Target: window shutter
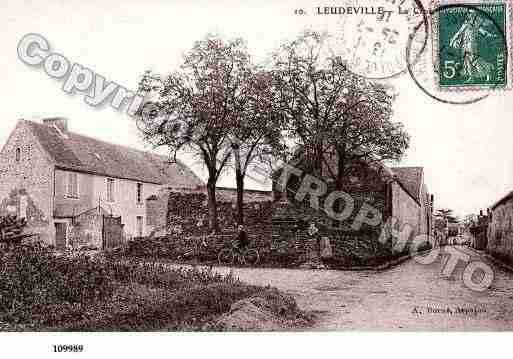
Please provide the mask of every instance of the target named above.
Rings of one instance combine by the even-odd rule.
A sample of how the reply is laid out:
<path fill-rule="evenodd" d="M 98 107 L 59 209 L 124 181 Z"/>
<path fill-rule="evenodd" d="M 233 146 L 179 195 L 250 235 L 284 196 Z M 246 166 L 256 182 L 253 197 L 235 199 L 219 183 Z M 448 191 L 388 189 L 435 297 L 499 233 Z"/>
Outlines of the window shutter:
<path fill-rule="evenodd" d="M 114 202 L 114 180 L 112 179 L 107 179 L 107 197 L 108 201 L 113 202 Z"/>
<path fill-rule="evenodd" d="M 67 190 L 67 195 L 70 197 L 74 196 L 73 195 L 72 175 L 72 173 L 68 173 Z"/>
<path fill-rule="evenodd" d="M 78 198 L 78 174 L 75 173 L 73 176 L 73 196 L 76 198 Z"/>

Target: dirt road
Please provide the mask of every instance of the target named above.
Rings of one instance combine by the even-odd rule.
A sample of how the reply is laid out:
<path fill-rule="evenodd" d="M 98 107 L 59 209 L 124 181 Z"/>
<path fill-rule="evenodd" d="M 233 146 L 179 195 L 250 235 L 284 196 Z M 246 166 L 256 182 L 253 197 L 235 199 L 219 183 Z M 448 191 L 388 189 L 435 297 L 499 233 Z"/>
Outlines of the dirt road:
<path fill-rule="evenodd" d="M 294 296 L 302 309 L 319 312 L 319 320 L 313 329 L 318 330 L 507 330 L 513 329 L 513 274 L 508 273 L 489 263 L 495 274 L 495 279 L 490 288 L 483 292 L 476 292 L 466 287 L 461 278 L 464 266 L 458 266 L 451 277 L 441 275 L 442 261 L 437 261 L 430 265 L 423 265 L 411 260 L 383 272 L 367 271 L 356 272 L 348 271 L 233 268 L 233 273 L 243 281 L 254 284 L 263 285 L 270 284 Z M 488 263 L 480 254 L 465 247 L 457 247 L 471 256 L 473 260 L 481 260 Z M 231 269 L 218 267 L 217 271 L 228 273 Z"/>

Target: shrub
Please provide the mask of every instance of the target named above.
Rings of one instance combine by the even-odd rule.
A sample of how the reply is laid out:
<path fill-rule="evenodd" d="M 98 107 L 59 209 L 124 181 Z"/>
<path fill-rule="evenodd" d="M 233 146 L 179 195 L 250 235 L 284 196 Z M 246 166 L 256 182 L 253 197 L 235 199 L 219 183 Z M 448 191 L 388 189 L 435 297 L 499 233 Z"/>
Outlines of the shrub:
<path fill-rule="evenodd" d="M 212 237 L 203 237 L 199 236 L 193 237 L 185 237 L 163 236 L 164 237 L 144 238 L 138 238 L 130 241 L 125 249 L 121 252 L 111 257 L 126 258 L 157 259 L 165 259 L 176 260 L 180 258 L 202 262 L 217 260 L 217 256 L 220 246 L 214 241 Z M 206 247 L 202 242 L 205 238 L 208 243 Z"/>
<path fill-rule="evenodd" d="M 85 256 L 70 258 L 63 256 L 56 256 L 48 249 L 36 244 L 16 246 L 0 252 L 0 320 L 19 322 L 31 322 L 35 320 L 47 325 L 52 323 L 52 316 L 49 308 L 61 304 L 67 305 L 67 309 L 74 311 L 84 303 L 95 301 L 111 296 L 114 288 L 108 269 L 105 265 L 94 262 Z M 62 311 L 63 307 L 58 307 L 57 312 Z"/>
<path fill-rule="evenodd" d="M 129 242 L 125 252 L 126 255 L 135 257 L 146 258 L 175 258 L 177 255 L 175 249 L 175 247 L 171 241 L 164 237 L 165 238 L 137 238 Z"/>
<path fill-rule="evenodd" d="M 49 249 L 38 245 L 23 245 L 8 251 L 0 251 L 0 321 L 8 324 L 6 330 L 199 330 L 229 309 L 234 302 L 257 293 L 263 288 L 244 284 L 230 275 L 224 276 L 209 269 L 181 268 L 174 269 L 164 264 L 150 263 L 134 263 L 127 261 L 92 260 L 82 254 L 75 257 L 57 256 Z"/>

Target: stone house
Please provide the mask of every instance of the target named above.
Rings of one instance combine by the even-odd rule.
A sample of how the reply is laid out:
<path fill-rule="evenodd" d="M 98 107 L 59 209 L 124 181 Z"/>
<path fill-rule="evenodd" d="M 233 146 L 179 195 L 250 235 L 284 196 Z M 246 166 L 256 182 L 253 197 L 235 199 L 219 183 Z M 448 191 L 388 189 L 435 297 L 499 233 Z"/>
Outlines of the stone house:
<path fill-rule="evenodd" d="M 488 220 L 487 251 L 492 254 L 510 261 L 513 261 L 513 191 L 512 191 L 498 201 L 492 206 Z"/>
<path fill-rule="evenodd" d="M 193 189 L 205 184 L 182 162 L 171 163 L 163 156 L 105 142 L 69 131 L 67 118 L 49 118 L 40 123 L 20 119 L 0 152 L 0 214 L 14 214 L 28 219 L 27 232 L 37 233 L 43 242 L 63 248 L 71 244 L 71 238 L 92 238 L 90 245 L 99 246 L 97 223 L 91 223 L 107 217 L 118 218 L 125 237 L 143 236 L 148 233 L 145 204 L 147 198 L 157 193 L 164 186 L 178 191 Z"/>
<path fill-rule="evenodd" d="M 392 187 L 392 215 L 398 218 L 402 222 L 411 224 L 415 229 L 417 234 L 424 234 L 432 236 L 434 231 L 433 210 L 434 195 L 428 193 L 427 187 L 424 181 L 424 171 L 422 167 L 393 167 L 391 170 L 393 174 L 393 180 L 389 183 Z"/>

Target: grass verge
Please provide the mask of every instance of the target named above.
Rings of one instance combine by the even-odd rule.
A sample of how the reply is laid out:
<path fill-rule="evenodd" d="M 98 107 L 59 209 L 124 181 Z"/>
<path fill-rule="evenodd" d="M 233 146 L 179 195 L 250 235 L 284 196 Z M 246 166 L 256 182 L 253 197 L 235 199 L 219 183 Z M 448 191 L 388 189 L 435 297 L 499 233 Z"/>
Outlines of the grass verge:
<path fill-rule="evenodd" d="M 171 269 L 163 265 L 147 263 L 132 263 L 94 260 L 84 256 L 73 257 L 55 256 L 49 249 L 37 246 L 22 246 L 1 251 L 0 274 L 0 329 L 10 331 L 137 331 L 212 330 L 216 318 L 228 311 L 234 302 L 253 296 L 266 296 L 272 289 L 245 284 L 230 276 L 222 276 L 208 269 Z"/>

